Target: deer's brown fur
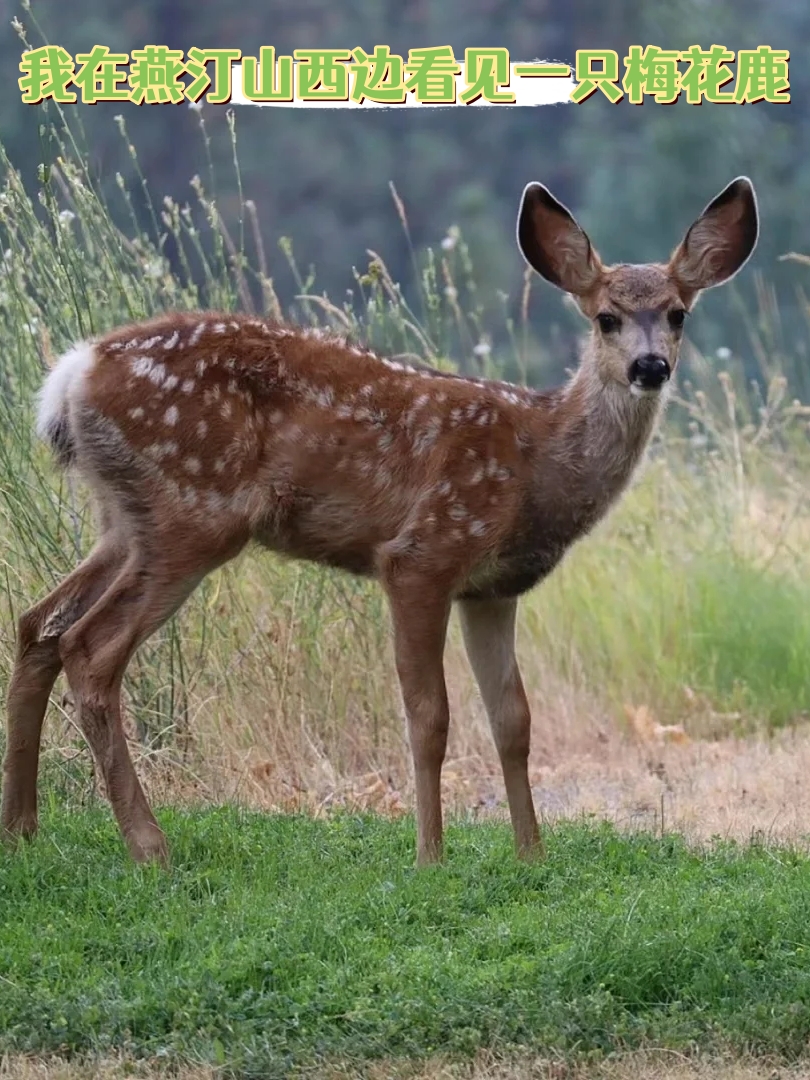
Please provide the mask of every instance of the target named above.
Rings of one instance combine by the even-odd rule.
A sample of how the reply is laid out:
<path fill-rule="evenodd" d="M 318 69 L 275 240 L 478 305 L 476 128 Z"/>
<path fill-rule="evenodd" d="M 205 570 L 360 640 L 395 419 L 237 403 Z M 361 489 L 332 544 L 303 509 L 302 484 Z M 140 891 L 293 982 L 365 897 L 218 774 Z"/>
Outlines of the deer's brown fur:
<path fill-rule="evenodd" d="M 517 235 L 526 260 L 552 283 L 574 295 L 584 315 L 595 322 L 579 368 L 566 387 L 544 392 L 492 380 L 472 379 L 387 359 L 331 333 L 225 313 L 174 313 L 115 330 L 62 356 L 40 395 L 39 430 L 64 466 L 75 466 L 91 488 L 99 510 L 100 540 L 87 561 L 20 621 L 17 660 L 8 694 L 8 732 L 1 825 L 9 836 L 36 830 L 36 778 L 42 720 L 52 686 L 63 665 L 77 704 L 79 721 L 104 778 L 121 830 L 135 859 L 167 858 L 166 843 L 135 775 L 121 726 L 119 689 L 134 650 L 180 606 L 204 576 L 253 542 L 277 552 L 378 579 L 387 594 L 392 612 L 395 653 L 415 763 L 419 862 L 438 859 L 442 846 L 440 777 L 449 721 L 442 658 L 450 606 L 459 603 L 466 644 L 499 749 L 518 850 L 526 856 L 542 850 L 527 774 L 530 716 L 514 653 L 516 599 L 550 572 L 573 542 L 587 533 L 626 487 L 660 414 L 667 387 L 649 380 L 675 371 L 681 334 L 672 312 L 690 310 L 700 290 L 725 281 L 746 261 L 757 239 L 757 211 L 751 184 L 740 177 L 709 205 L 666 264 L 605 266 L 569 212 L 538 184 L 525 188 Z"/>

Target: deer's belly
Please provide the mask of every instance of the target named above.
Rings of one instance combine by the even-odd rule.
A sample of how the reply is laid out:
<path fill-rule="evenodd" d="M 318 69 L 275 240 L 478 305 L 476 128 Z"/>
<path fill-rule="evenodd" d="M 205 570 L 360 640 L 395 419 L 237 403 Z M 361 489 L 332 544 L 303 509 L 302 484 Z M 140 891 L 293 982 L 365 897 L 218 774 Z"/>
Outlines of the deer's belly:
<path fill-rule="evenodd" d="M 369 517 L 363 506 L 334 496 L 325 498 L 292 487 L 276 493 L 267 510 L 253 525 L 253 540 L 265 548 L 293 558 L 316 563 L 365 577 L 375 575 L 375 548 L 378 541 L 376 522 Z"/>

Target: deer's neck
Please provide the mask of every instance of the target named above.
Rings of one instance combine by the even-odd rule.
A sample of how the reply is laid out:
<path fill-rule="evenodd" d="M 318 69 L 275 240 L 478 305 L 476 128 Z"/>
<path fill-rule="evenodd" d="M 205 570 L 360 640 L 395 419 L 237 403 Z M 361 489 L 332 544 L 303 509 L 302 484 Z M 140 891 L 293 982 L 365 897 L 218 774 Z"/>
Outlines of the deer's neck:
<path fill-rule="evenodd" d="M 561 482 L 567 485 L 571 498 L 575 500 L 579 496 L 588 502 L 596 499 L 596 510 L 605 509 L 623 490 L 640 462 L 662 412 L 667 389 L 656 395 L 635 396 L 624 386 L 604 382 L 590 365 L 582 365 L 561 393 L 550 417 L 554 433 L 551 440 L 551 455 Z"/>

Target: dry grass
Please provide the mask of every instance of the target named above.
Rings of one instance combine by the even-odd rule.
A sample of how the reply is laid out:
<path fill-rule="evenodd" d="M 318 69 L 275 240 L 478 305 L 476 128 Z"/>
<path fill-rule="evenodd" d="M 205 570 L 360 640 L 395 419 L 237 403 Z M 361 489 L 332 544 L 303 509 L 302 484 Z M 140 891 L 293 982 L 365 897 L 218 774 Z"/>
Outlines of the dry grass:
<path fill-rule="evenodd" d="M 165 669 L 165 646 L 142 649 L 131 669 L 129 714 L 145 719 L 153 736 L 166 721 L 167 683 L 173 679 L 173 729 L 147 750 L 131 722 L 132 749 L 151 798 L 158 804 L 235 802 L 266 809 L 292 809 L 320 813 L 339 805 L 399 814 L 412 809 L 411 764 L 380 590 L 337 577 L 326 582 L 308 568 L 282 566 L 271 556 L 249 555 L 217 575 L 195 599 L 179 627 L 186 664 L 181 678 Z M 655 502 L 683 480 L 666 473 L 629 496 L 626 507 L 574 552 L 562 573 L 523 601 L 518 652 L 533 711 L 531 774 L 537 806 L 547 822 L 586 814 L 610 820 L 625 828 L 676 829 L 697 840 L 715 836 L 797 841 L 810 825 L 810 791 L 804 781 L 810 762 L 810 728 L 801 725 L 769 733 L 766 726 L 735 711 L 721 712 L 686 684 L 659 696 L 653 681 L 645 698 L 623 695 L 619 677 L 609 686 L 591 671 L 588 651 L 569 655 L 556 627 L 584 625 L 591 616 L 588 602 L 602 607 L 593 617 L 602 619 L 613 601 L 604 580 L 616 552 L 627 548 L 627 535 Z M 452 723 L 444 778 L 446 806 L 456 814 L 485 816 L 505 814 L 500 768 L 481 703 L 453 622 L 446 656 Z M 754 491 L 733 525 L 748 546 L 761 546 L 767 558 L 805 555 L 810 516 Z M 60 762 L 77 757 L 90 769 L 90 757 L 73 723 L 71 703 L 60 681 L 46 731 L 45 757 Z M 11 621 L 0 627 L 0 671 L 9 672 L 13 653 Z M 579 574 L 597 584 L 576 595 L 571 586 Z M 645 601 L 640 582 L 628 605 Z M 208 644 L 199 642 L 203 622 L 207 623 Z M 569 617 L 564 606 L 569 595 L 576 607 Z M 657 524 L 659 544 L 668 527 Z M 737 734 L 745 720 L 749 735 Z"/>
<path fill-rule="evenodd" d="M 684 694 L 682 725 L 661 725 L 646 704 L 628 703 L 624 716 L 617 716 L 595 693 L 573 687 L 542 662 L 524 634 L 521 638 L 522 662 L 533 712 L 533 736 L 530 769 L 536 804 L 546 822 L 590 814 L 629 829 L 676 830 L 697 840 L 718 836 L 740 839 L 760 837 L 797 843 L 810 824 L 810 731 L 805 726 L 743 736 L 700 737 L 701 729 L 723 726 L 694 695 Z M 372 736 L 370 717 L 359 712 L 347 726 L 318 739 L 318 718 L 302 712 L 297 724 L 275 716 L 258 701 L 250 683 L 228 700 L 207 697 L 192 708 L 190 748 L 185 754 L 175 745 L 146 752 L 134 736 L 130 746 L 150 796 L 158 804 L 242 803 L 251 807 L 323 813 L 338 805 L 396 815 L 412 810 L 411 764 L 389 651 L 376 659 L 375 681 L 380 696 L 376 738 Z M 500 767 L 482 706 L 455 632 L 447 650 L 448 681 L 453 721 L 443 778 L 446 805 L 451 813 L 483 817 L 506 815 Z M 61 759 L 80 757 L 90 767 L 89 756 L 71 723 L 69 705 L 50 731 L 46 757 Z"/>
<path fill-rule="evenodd" d="M 310 1080 L 423 1080 L 809 1080 L 810 1066 L 783 1067 L 752 1059 L 686 1058 L 678 1054 L 659 1051 L 638 1051 L 613 1058 L 597 1065 L 573 1065 L 532 1056 L 507 1060 L 484 1053 L 471 1062 L 457 1063 L 436 1058 L 422 1063 L 392 1061 L 375 1063 L 363 1069 L 338 1063 L 305 1070 L 297 1074 Z M 213 1080 L 222 1075 L 219 1070 L 206 1066 L 183 1066 L 170 1072 L 164 1064 L 117 1059 L 73 1063 L 62 1060 L 13 1057 L 0 1061 L 1 1080 L 154 1080 Z"/>

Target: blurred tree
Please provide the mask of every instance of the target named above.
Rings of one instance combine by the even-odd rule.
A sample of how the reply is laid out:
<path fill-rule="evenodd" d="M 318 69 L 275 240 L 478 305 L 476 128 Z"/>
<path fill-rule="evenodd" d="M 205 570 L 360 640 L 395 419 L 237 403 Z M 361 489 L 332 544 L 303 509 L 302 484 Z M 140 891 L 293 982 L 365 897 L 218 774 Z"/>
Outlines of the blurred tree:
<path fill-rule="evenodd" d="M 393 180 L 405 206 L 416 251 L 439 244 L 449 226 L 458 225 L 471 246 L 481 293 L 497 311 L 499 290 L 509 293 L 517 312 L 524 268 L 513 239 L 518 195 L 528 180 L 541 179 L 573 209 L 607 259 L 637 261 L 665 256 L 708 199 L 736 174 L 750 174 L 760 193 L 763 231 L 753 268 L 777 286 L 782 304 L 781 345 L 795 360 L 796 385 L 810 392 L 807 368 L 807 310 L 796 289 L 809 278 L 807 269 L 777 258 L 788 250 L 810 251 L 810 159 L 806 152 L 810 123 L 810 75 L 794 60 L 790 105 L 705 106 L 610 103 L 599 92 L 582 104 L 540 108 L 344 110 L 238 109 L 237 134 L 244 196 L 256 201 L 269 258 L 281 300 L 289 300 L 297 287 L 276 244 L 279 236 L 291 237 L 300 266 L 317 270 L 316 286 L 339 300 L 353 284 L 351 267 L 365 267 L 369 247 L 383 255 L 394 275 L 415 295 L 411 256 L 388 187 Z M 54 151 L 40 140 L 41 108 L 22 105 L 17 84 L 21 43 L 10 22 L 16 14 L 37 44 L 34 15 L 48 38 L 74 54 L 101 43 L 124 52 L 148 44 L 238 48 L 255 55 L 264 43 L 286 52 L 303 47 L 389 46 L 395 53 L 426 45 L 451 45 L 459 58 L 467 47 L 506 46 L 513 60 L 541 58 L 573 62 L 576 48 L 615 49 L 623 59 L 629 46 L 754 48 L 763 43 L 801 55 L 801 46 L 810 43 L 810 7 L 805 0 L 777 0 L 760 9 L 723 0 L 671 0 L 664 6 L 636 0 L 573 0 L 565 6 L 542 0 L 424 0 L 393 7 L 366 0 L 335 5 L 323 0 L 243 0 L 237 5 L 205 5 L 186 0 L 145 0 L 130 7 L 98 6 L 87 0 L 33 0 L 32 11 L 0 0 L 0 51 L 5 79 L 0 105 L 0 129 L 9 156 L 33 185 L 38 161 Z M 133 163 L 113 118 L 122 113 L 154 196 L 193 202 L 190 179 L 198 173 L 209 186 L 208 151 L 216 169 L 219 206 L 230 228 L 239 211 L 226 109 L 208 106 L 200 114 L 184 105 L 156 107 L 127 104 L 66 107 L 67 115 L 82 120 L 94 170 L 116 198 L 115 171 L 132 178 Z M 755 274 L 748 272 L 736 288 L 706 297 L 691 325 L 692 336 L 707 351 L 724 345 L 747 355 L 756 374 L 749 338 L 753 330 L 774 348 L 773 331 L 756 313 Z M 549 288 L 535 286 L 529 310 L 547 363 L 558 372 L 569 360 L 579 323 Z"/>

